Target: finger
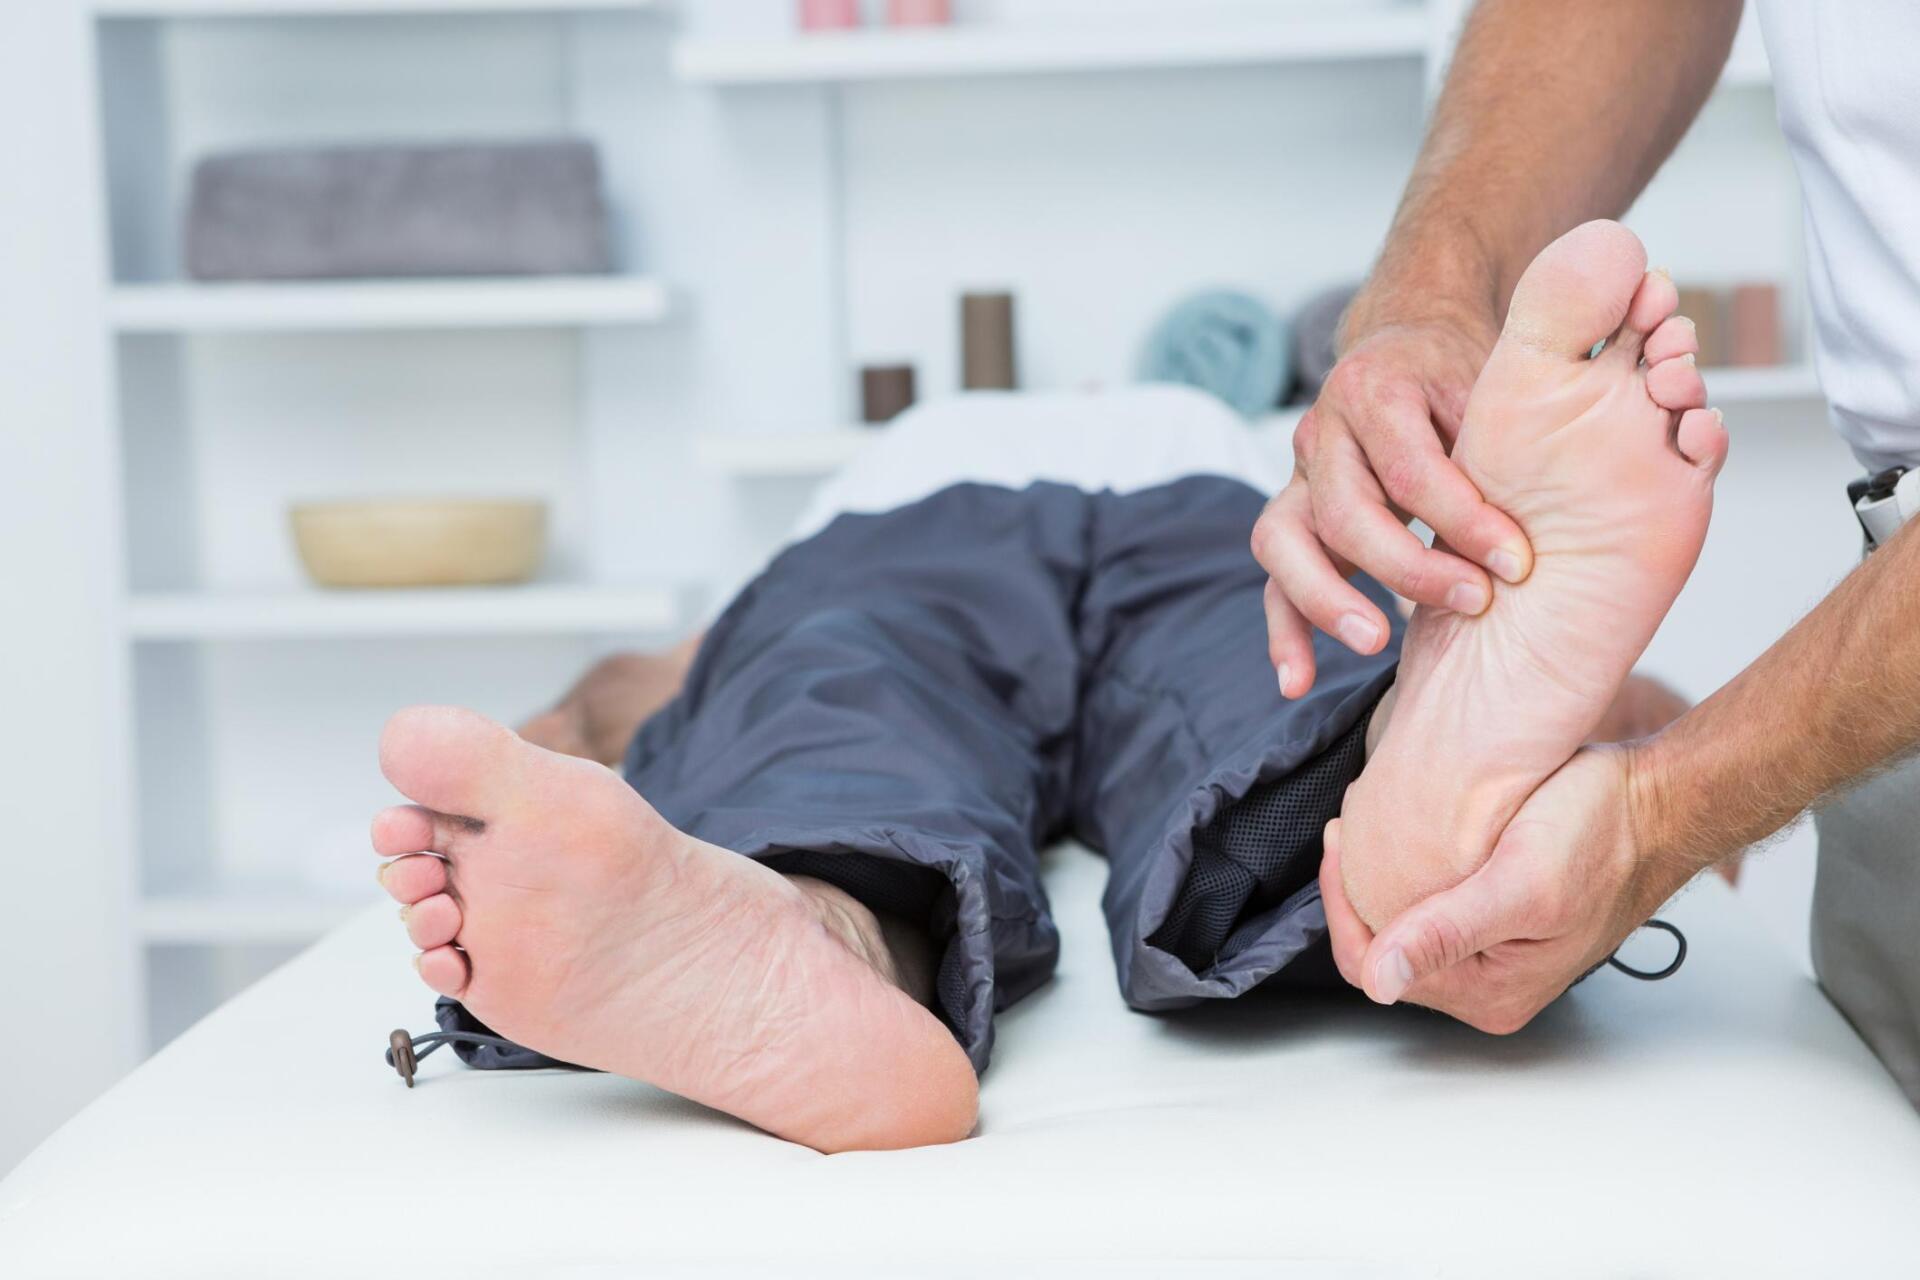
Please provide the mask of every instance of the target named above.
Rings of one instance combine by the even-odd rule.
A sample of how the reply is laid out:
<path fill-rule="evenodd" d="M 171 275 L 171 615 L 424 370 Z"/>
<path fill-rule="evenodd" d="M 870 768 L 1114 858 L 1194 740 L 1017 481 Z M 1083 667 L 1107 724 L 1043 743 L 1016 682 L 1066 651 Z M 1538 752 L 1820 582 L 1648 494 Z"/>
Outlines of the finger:
<path fill-rule="evenodd" d="M 1660 324 L 1648 338 L 1643 349 L 1642 358 L 1646 364 L 1651 365 L 1690 354 L 1697 356 L 1699 349 L 1698 331 L 1694 320 L 1684 316 L 1673 316 Z"/>
<path fill-rule="evenodd" d="M 1706 389 L 1694 356 L 1689 354 L 1649 366 L 1646 373 L 1647 394 L 1661 407 L 1675 412 L 1703 408 L 1706 403 Z"/>
<path fill-rule="evenodd" d="M 383 889 L 401 904 L 413 904 L 445 891 L 448 885 L 447 864 L 442 858 L 426 854 L 404 856 L 380 865 L 378 879 Z"/>
<path fill-rule="evenodd" d="M 1693 409 L 1682 415 L 1676 431 L 1675 444 L 1680 453 L 1697 468 L 1709 475 L 1717 473 L 1727 457 L 1729 441 L 1721 412 L 1717 409 Z"/>
<path fill-rule="evenodd" d="M 1426 409 L 1409 402 L 1389 410 L 1378 422 L 1378 433 L 1363 440 L 1367 465 L 1389 499 L 1401 510 L 1422 520 L 1448 548 L 1469 560 L 1510 583 L 1522 582 L 1531 570 L 1532 552 L 1526 535 L 1512 519 L 1485 501 L 1476 485 L 1445 452 Z M 1404 591 L 1400 592 L 1423 603 L 1444 605 L 1444 599 L 1430 599 Z"/>
<path fill-rule="evenodd" d="M 1398 916 L 1376 935 L 1362 963 L 1363 987 L 1371 998 L 1390 1005 L 1402 998 L 1416 981 L 1462 963 L 1495 945 L 1519 935 L 1509 922 L 1511 895 L 1504 861 L 1494 858 L 1466 880 L 1419 903 Z"/>
<path fill-rule="evenodd" d="M 1348 465 L 1326 467 L 1314 489 L 1315 523 L 1328 547 L 1403 597 L 1419 603 L 1475 616 L 1491 602 L 1491 583 L 1480 567 L 1446 551 L 1427 547 L 1386 504 L 1357 447 Z M 1416 482 L 1395 482 L 1402 491 L 1417 487 Z M 1441 466 L 1452 466 L 1434 446 Z"/>
<path fill-rule="evenodd" d="M 1319 877 L 1322 899 L 1335 963 L 1344 979 L 1352 986 L 1361 987 L 1361 962 L 1372 938 L 1371 932 L 1356 913 L 1346 895 L 1339 865 L 1339 837 L 1340 821 L 1336 818 L 1328 823 L 1323 836 L 1323 860 Z"/>
<path fill-rule="evenodd" d="M 1341 574 L 1313 529 L 1294 512 L 1259 529 L 1255 548 L 1256 558 L 1274 579 L 1289 604 L 1315 626 L 1363 654 L 1377 653 L 1385 644 L 1390 632 L 1385 614 Z"/>
<path fill-rule="evenodd" d="M 1299 698 L 1310 690 L 1316 676 L 1311 625 L 1287 600 L 1276 581 L 1269 579 L 1262 594 L 1269 641 L 1269 657 L 1275 668 L 1280 693 L 1286 698 Z"/>
<path fill-rule="evenodd" d="M 414 964 L 423 981 L 438 994 L 452 998 L 460 998 L 470 980 L 470 963 L 465 953 L 451 946 L 441 946 L 424 951 L 415 957 Z"/>
<path fill-rule="evenodd" d="M 409 937 L 415 946 L 425 950 L 451 943 L 457 938 L 462 922 L 460 908 L 451 896 L 441 893 L 402 908 L 401 913 Z"/>

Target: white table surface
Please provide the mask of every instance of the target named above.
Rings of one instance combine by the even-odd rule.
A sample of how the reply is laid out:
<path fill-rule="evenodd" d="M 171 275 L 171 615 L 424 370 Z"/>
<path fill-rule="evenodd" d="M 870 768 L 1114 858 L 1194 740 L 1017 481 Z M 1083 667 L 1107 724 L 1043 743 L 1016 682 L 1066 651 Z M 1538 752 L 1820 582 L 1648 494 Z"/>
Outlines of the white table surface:
<path fill-rule="evenodd" d="M 1129 1014 L 1118 1001 L 1096 905 L 1105 866 L 1080 850 L 1052 854 L 1048 881 L 1067 944 L 1057 980 L 1003 1018 L 979 1136 L 954 1148 L 823 1157 L 629 1080 L 577 1073 L 476 1073 L 441 1051 L 409 1092 L 379 1057 L 390 1028 L 430 1029 L 429 1005 L 390 909 L 369 912 L 205 1020 L 66 1126 L 0 1185 L 0 1276 L 587 1277 L 736 1274 L 1141 1275 L 1589 1275 L 1920 1274 L 1920 1118 L 1817 989 L 1746 925 L 1731 894 L 1716 882 L 1699 885 L 1669 912 L 1693 941 L 1684 972 L 1655 986 L 1603 971 L 1517 1037 L 1493 1040 L 1429 1014 L 1323 999 L 1267 995 L 1173 1019 Z"/>

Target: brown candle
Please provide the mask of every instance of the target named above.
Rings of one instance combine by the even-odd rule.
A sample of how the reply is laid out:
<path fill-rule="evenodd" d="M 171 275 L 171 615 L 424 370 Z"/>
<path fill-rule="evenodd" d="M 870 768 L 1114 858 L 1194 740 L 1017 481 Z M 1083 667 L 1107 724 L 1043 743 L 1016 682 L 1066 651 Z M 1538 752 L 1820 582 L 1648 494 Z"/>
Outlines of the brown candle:
<path fill-rule="evenodd" d="M 962 387 L 968 390 L 1012 390 L 1017 386 L 1015 353 L 1014 300 L 1010 293 L 970 293 L 963 295 L 961 310 L 962 342 Z"/>
<path fill-rule="evenodd" d="M 915 370 L 911 364 L 865 366 L 861 371 L 863 421 L 870 424 L 885 423 L 912 406 L 916 397 Z"/>

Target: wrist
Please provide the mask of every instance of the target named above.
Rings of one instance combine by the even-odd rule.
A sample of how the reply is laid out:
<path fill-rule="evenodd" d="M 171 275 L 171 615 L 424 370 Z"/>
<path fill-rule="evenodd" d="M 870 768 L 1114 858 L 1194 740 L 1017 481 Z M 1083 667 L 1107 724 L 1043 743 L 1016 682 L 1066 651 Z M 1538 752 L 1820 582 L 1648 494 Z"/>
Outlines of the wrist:
<path fill-rule="evenodd" d="M 1693 824 L 1684 821 L 1685 809 L 1679 798 L 1682 770 L 1665 735 L 1655 736 L 1619 746 L 1623 766 L 1629 840 L 1634 865 L 1631 876 L 1631 906 L 1636 921 L 1648 917 L 1714 859 L 1691 848 Z"/>
<path fill-rule="evenodd" d="M 1471 231 L 1463 227 L 1412 231 L 1396 230 L 1344 317 L 1337 340 L 1340 354 L 1383 329 L 1415 325 L 1448 329 L 1471 347 L 1478 362 L 1483 360 L 1498 338 L 1501 322 L 1499 274 Z"/>

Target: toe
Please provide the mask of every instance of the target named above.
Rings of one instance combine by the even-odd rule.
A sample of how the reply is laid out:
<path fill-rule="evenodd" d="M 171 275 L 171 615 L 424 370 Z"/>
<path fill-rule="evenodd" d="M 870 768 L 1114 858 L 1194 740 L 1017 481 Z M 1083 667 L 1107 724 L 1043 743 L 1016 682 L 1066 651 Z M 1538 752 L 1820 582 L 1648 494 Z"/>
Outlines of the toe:
<path fill-rule="evenodd" d="M 1705 407 L 1706 390 L 1693 355 L 1689 354 L 1650 366 L 1646 373 L 1647 392 L 1654 402 L 1665 409 L 1676 412 Z"/>
<path fill-rule="evenodd" d="M 397 713 L 388 721 L 380 740 L 381 771 L 401 793 L 420 804 L 444 814 L 478 816 L 511 772 L 518 753 L 528 750 L 527 745 L 505 727 L 474 712 L 457 707 L 412 707 Z"/>
<path fill-rule="evenodd" d="M 402 916 L 410 939 L 414 945 L 424 950 L 446 945 L 454 941 L 461 927 L 461 913 L 458 905 L 450 895 L 439 893 L 402 908 Z"/>
<path fill-rule="evenodd" d="M 374 851 L 384 857 L 421 853 L 433 850 L 435 841 L 435 821 L 432 812 L 415 805 L 389 807 L 376 815 L 371 825 L 371 840 Z"/>
<path fill-rule="evenodd" d="M 446 862 L 438 857 L 423 854 L 402 857 L 381 865 L 378 878 L 381 885 L 389 895 L 402 904 L 414 904 L 446 890 L 449 882 Z"/>
<path fill-rule="evenodd" d="M 1649 338 L 1673 316 L 1678 304 L 1678 291 L 1665 271 L 1656 270 L 1643 273 L 1619 329 L 1609 341 L 1609 349 L 1637 363 Z"/>
<path fill-rule="evenodd" d="M 1693 320 L 1684 316 L 1672 316 L 1659 325 L 1645 341 L 1642 357 L 1649 366 L 1688 355 L 1698 356 L 1699 346 L 1698 332 Z"/>
<path fill-rule="evenodd" d="M 1676 429 L 1675 444 L 1680 454 L 1696 467 L 1710 476 L 1717 473 L 1725 460 L 1729 442 L 1720 410 L 1696 408 L 1683 414 Z"/>
<path fill-rule="evenodd" d="M 440 946 L 425 951 L 414 959 L 416 969 L 429 988 L 444 996 L 457 999 L 464 993 L 470 974 L 469 961 L 465 954 L 452 946 Z"/>
<path fill-rule="evenodd" d="M 1528 268 L 1516 288 L 1504 331 L 1505 335 L 1540 352 L 1575 360 L 1586 358 L 1595 346 L 1620 330 L 1645 276 L 1646 254 L 1637 237 L 1616 222 L 1594 221 L 1575 228 L 1544 249 Z"/>

